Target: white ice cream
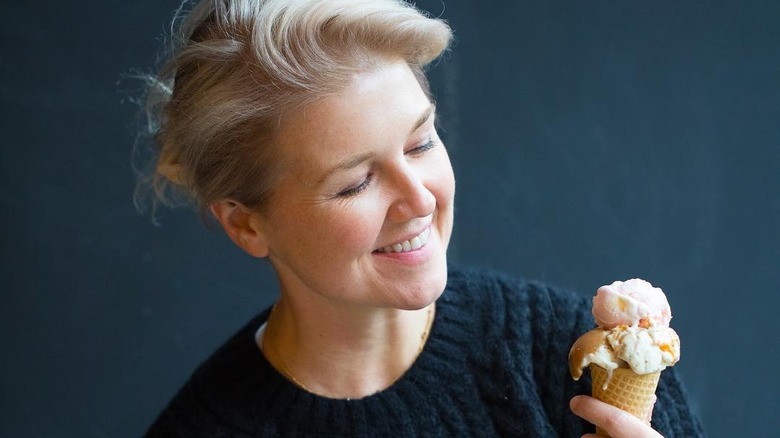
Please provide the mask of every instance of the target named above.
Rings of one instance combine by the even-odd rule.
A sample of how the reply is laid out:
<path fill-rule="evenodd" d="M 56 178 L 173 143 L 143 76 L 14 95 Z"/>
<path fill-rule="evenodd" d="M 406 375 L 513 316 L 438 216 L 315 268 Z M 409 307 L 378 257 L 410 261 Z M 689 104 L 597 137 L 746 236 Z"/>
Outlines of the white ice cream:
<path fill-rule="evenodd" d="M 680 345 L 679 338 L 675 331 L 669 327 L 659 326 L 648 328 L 620 326 L 609 331 L 605 339 L 617 358 L 627 363 L 636 374 L 646 374 L 660 371 L 675 364 L 680 358 Z"/>

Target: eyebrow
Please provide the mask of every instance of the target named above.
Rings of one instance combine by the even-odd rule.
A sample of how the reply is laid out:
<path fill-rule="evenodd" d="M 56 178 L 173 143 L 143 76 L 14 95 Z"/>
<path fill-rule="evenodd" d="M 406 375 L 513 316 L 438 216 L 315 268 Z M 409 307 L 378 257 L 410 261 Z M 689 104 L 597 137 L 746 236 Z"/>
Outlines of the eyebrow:
<path fill-rule="evenodd" d="M 431 103 L 427 109 L 421 116 L 417 121 L 414 126 L 410 132 L 410 135 L 424 124 L 430 117 L 433 113 L 435 109 L 435 104 Z"/>
<path fill-rule="evenodd" d="M 349 157 L 333 166 L 323 173 L 323 177 L 319 178 L 315 185 L 319 185 L 326 180 L 333 174 L 337 172 L 351 169 L 372 158 L 376 155 L 372 152 L 367 152 L 351 157 Z M 432 102 L 416 122 L 410 131 L 409 136 L 413 133 L 429 120 L 435 109 L 435 106 Z"/>

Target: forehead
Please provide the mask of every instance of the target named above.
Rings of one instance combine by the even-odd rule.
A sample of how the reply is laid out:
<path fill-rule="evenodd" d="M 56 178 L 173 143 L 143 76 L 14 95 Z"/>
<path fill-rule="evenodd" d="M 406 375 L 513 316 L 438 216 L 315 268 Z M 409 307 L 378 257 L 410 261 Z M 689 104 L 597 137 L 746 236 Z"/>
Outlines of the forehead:
<path fill-rule="evenodd" d="M 372 70 L 356 74 L 348 85 L 339 92 L 328 96 L 289 115 L 283 120 L 276 138 L 281 158 L 290 168 L 313 172 L 358 153 L 377 152 L 383 148 L 405 143 L 416 122 L 431 104 L 408 65 L 402 61 L 382 65 Z"/>

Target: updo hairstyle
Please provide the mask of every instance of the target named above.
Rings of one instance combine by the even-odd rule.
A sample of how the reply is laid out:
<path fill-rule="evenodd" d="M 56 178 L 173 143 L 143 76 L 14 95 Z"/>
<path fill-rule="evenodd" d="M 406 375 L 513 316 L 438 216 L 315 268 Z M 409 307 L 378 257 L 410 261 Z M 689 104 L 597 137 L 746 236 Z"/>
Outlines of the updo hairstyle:
<path fill-rule="evenodd" d="M 172 42 L 172 53 L 146 91 L 146 105 L 149 128 L 156 142 L 149 171 L 141 173 L 136 196 L 153 193 L 152 202 L 161 201 L 166 204 L 193 203 L 204 217 L 210 204 L 220 199 L 233 199 L 250 208 L 261 210 L 267 201 L 280 172 L 273 142 L 283 116 L 344 88 L 356 73 L 370 69 L 385 60 L 405 59 L 427 94 L 428 86 L 422 69 L 445 50 L 451 38 L 450 28 L 442 20 L 429 18 L 403 0 L 202 0 L 182 19 Z"/>

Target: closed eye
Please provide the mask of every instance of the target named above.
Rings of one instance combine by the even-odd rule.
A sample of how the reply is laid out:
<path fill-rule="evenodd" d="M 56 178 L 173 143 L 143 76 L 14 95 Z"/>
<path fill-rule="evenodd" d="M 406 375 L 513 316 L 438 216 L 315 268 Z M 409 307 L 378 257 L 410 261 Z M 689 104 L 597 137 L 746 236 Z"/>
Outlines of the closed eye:
<path fill-rule="evenodd" d="M 406 154 L 414 156 L 420 155 L 435 147 L 436 143 L 431 139 L 425 143 L 406 152 Z"/>
<path fill-rule="evenodd" d="M 368 174 L 364 180 L 359 184 L 350 188 L 344 190 L 340 192 L 335 196 L 339 197 L 350 197 L 356 195 L 360 193 L 369 187 L 371 182 L 373 178 L 373 174 Z"/>

